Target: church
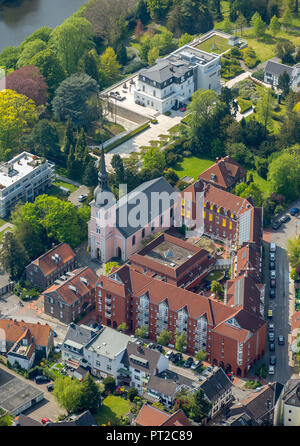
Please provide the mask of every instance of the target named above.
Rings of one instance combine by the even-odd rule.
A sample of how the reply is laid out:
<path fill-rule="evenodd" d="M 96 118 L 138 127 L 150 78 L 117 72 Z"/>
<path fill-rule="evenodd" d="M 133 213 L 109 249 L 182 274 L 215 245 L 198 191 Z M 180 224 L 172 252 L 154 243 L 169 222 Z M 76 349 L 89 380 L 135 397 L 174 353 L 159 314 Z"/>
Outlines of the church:
<path fill-rule="evenodd" d="M 104 150 L 102 146 L 100 167 L 98 177 L 98 184 L 94 192 L 94 199 L 90 202 L 91 210 L 91 217 L 88 224 L 89 246 L 91 257 L 105 263 L 112 258 L 118 258 L 124 262 L 133 254 L 142 248 L 146 242 L 158 232 L 164 232 L 174 224 L 176 201 L 180 196 L 163 176 L 143 183 L 132 191 L 116 201 L 108 183 L 108 176 L 106 168 Z"/>

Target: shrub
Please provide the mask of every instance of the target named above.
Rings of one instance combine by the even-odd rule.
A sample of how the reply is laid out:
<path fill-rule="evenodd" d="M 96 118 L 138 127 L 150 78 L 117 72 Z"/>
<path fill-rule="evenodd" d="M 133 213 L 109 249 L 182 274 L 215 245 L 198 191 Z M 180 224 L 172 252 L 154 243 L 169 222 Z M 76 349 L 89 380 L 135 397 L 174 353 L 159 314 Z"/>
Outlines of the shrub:
<path fill-rule="evenodd" d="M 247 381 L 245 385 L 245 388 L 250 389 L 256 389 L 256 388 L 261 386 L 260 382 L 258 381 Z"/>
<path fill-rule="evenodd" d="M 106 147 L 105 148 L 105 152 L 107 153 L 116 147 L 135 136 L 143 131 L 148 128 L 149 128 L 150 124 L 148 123 L 146 123 L 133 130 L 116 141 L 110 144 Z M 101 155 L 100 150 L 98 149 L 93 149 L 95 154 Z"/>
<path fill-rule="evenodd" d="M 164 115 L 169 116 L 171 115 L 171 111 L 166 111 L 164 114 Z"/>
<path fill-rule="evenodd" d="M 132 402 L 132 401 L 136 399 L 134 398 L 138 396 L 138 389 L 134 387 L 130 387 L 127 394 L 128 399 Z"/>

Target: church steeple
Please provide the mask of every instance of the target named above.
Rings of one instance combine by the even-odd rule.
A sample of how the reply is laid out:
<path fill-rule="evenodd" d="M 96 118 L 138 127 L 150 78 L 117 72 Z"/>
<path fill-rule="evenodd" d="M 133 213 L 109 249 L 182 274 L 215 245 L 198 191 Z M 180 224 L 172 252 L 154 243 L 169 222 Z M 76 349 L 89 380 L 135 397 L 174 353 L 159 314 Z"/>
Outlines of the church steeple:
<path fill-rule="evenodd" d="M 111 190 L 108 184 L 108 174 L 106 168 L 104 150 L 104 148 L 102 144 L 101 150 L 100 169 L 99 168 L 98 179 L 98 185 L 95 189 L 94 194 L 95 203 L 99 205 L 103 205 L 102 201 L 100 198 L 102 192 L 106 191 L 111 192 Z"/>

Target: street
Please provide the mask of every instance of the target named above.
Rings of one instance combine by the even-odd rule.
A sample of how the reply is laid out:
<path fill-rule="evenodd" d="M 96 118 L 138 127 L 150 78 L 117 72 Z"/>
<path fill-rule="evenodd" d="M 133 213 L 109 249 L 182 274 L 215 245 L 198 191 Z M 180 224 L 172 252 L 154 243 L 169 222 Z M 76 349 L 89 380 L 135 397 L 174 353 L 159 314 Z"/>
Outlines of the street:
<path fill-rule="evenodd" d="M 277 230 L 272 231 L 270 242 L 277 244 L 276 253 L 276 295 L 275 299 L 270 299 L 269 245 L 268 243 L 264 243 L 265 252 L 264 261 L 264 275 L 266 286 L 265 313 L 267 322 L 274 322 L 275 344 L 275 352 L 269 352 L 269 343 L 266 339 L 266 352 L 264 361 L 269 366 L 269 356 L 275 354 L 276 358 L 275 375 L 268 375 L 268 381 L 277 381 L 283 384 L 291 377 L 294 372 L 293 368 L 289 366 L 289 336 L 291 332 L 290 318 L 294 310 L 293 288 L 290 284 L 289 275 L 289 265 L 286 250 L 287 239 L 294 235 L 300 222 L 300 217 L 292 216 L 290 221 L 284 224 Z M 283 334 L 285 341 L 285 345 L 278 345 L 278 336 Z M 273 309 L 273 315 L 272 319 L 268 319 L 267 315 L 268 309 Z M 290 208 L 300 206 L 300 200 L 293 204 Z"/>

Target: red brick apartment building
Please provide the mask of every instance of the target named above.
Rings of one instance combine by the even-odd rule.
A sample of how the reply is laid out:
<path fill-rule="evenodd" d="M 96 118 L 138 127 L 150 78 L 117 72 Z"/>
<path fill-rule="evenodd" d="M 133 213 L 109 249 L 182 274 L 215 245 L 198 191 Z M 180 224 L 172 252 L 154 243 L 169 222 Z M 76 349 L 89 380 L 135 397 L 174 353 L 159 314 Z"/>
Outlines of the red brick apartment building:
<path fill-rule="evenodd" d="M 226 158 L 216 159 L 216 163 L 210 167 L 199 176 L 198 175 L 198 179 L 204 182 L 229 192 L 233 190 L 236 185 L 241 182 L 245 182 L 247 173 L 245 169 L 229 156 L 224 157 Z"/>

